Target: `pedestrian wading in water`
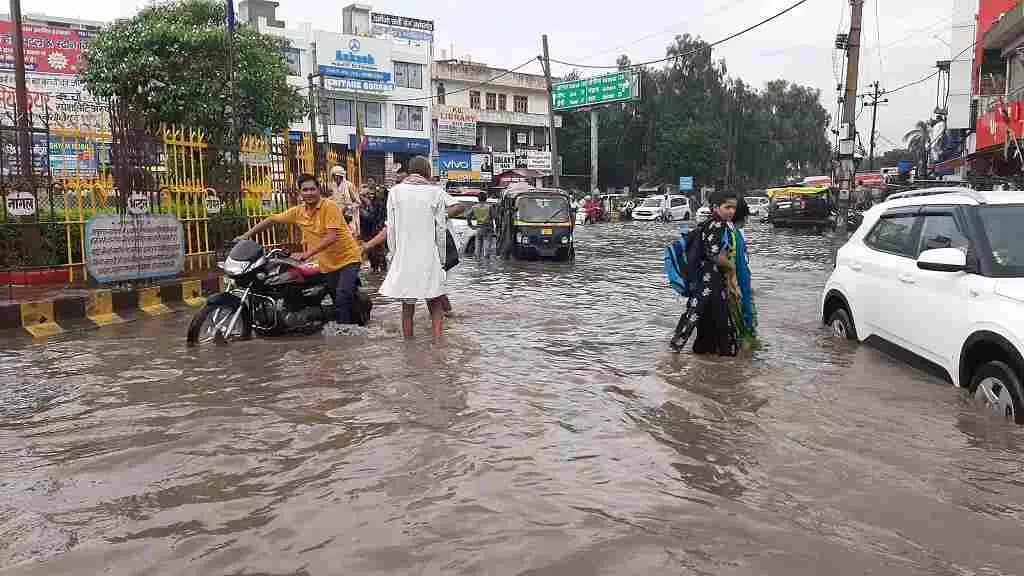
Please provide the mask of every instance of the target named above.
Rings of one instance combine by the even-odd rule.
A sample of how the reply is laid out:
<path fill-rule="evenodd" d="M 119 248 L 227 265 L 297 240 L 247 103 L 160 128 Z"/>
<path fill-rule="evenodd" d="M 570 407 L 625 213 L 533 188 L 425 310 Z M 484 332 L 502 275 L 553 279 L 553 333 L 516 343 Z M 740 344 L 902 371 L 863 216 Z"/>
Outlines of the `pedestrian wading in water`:
<path fill-rule="evenodd" d="M 698 252 L 700 259 L 693 278 L 689 278 L 690 290 L 685 310 L 678 323 L 669 346 L 679 353 L 696 331 L 693 349 L 695 354 L 717 354 L 723 356 L 735 356 L 745 342 L 752 342 L 756 323 L 751 294 L 745 242 L 741 231 L 732 224 L 740 201 L 735 193 L 722 191 L 711 197 L 712 217 L 698 228 Z M 747 286 L 746 305 L 741 282 Z"/>

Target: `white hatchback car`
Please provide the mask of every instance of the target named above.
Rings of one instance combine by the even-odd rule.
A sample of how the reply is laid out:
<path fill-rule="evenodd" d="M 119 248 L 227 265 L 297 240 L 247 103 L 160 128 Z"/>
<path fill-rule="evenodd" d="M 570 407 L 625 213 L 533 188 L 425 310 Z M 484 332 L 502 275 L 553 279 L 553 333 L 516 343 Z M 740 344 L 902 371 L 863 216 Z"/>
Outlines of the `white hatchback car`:
<path fill-rule="evenodd" d="M 652 196 L 645 199 L 633 210 L 632 215 L 633 220 L 655 220 L 664 219 L 667 213 L 669 219 L 673 221 L 682 220 L 690 220 L 692 216 L 689 200 L 686 196 L 673 195 L 668 197 L 668 206 L 664 196 Z"/>
<path fill-rule="evenodd" d="M 953 384 L 969 390 L 975 399 L 1008 420 L 1024 423 L 1024 283 L 1024 192 L 981 192 L 963 188 L 937 188 L 898 194 L 865 212 L 863 223 L 837 255 L 835 268 L 823 291 L 821 317 L 837 336 L 859 340 L 880 339 L 938 367 Z"/>

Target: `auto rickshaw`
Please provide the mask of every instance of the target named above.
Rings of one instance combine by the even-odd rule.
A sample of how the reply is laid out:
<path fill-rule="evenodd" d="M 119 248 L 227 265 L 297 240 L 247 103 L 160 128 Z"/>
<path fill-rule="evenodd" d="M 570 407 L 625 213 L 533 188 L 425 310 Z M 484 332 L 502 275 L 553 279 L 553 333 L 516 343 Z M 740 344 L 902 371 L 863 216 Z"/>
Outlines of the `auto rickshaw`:
<path fill-rule="evenodd" d="M 777 227 L 806 228 L 825 230 L 834 228 L 835 224 L 831 194 L 831 189 L 826 187 L 795 186 L 793 187 L 769 189 L 767 193 L 770 200 L 768 222 Z"/>
<path fill-rule="evenodd" d="M 551 258 L 562 261 L 572 260 L 575 256 L 573 238 L 574 225 L 570 194 L 560 189 L 538 188 L 519 183 L 509 187 L 503 194 L 498 212 L 498 246 L 502 257 L 520 259 Z"/>

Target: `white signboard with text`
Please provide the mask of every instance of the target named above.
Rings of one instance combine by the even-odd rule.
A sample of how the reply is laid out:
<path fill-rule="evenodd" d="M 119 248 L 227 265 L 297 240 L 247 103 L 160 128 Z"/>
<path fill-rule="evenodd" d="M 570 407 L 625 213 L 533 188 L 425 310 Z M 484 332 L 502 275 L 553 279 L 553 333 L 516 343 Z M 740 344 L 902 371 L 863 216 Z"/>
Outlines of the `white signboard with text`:
<path fill-rule="evenodd" d="M 163 214 L 158 215 L 124 216 L 113 214 L 96 215 L 88 221 L 86 228 L 86 261 L 89 273 L 98 283 L 106 283 L 177 275 L 183 270 L 185 252 L 183 226 L 176 216 Z"/>
<path fill-rule="evenodd" d="M 11 216 L 30 216 L 36 213 L 37 208 L 35 196 L 32 193 L 23 191 L 19 192 L 10 192 L 6 195 L 5 204 L 6 213 Z"/>

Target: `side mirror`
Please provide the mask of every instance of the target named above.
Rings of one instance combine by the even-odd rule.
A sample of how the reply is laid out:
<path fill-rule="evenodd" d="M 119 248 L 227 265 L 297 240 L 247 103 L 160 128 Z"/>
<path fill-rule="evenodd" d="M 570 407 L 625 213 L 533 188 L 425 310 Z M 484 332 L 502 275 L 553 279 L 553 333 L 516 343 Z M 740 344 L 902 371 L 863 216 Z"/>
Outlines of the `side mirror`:
<path fill-rule="evenodd" d="M 926 271 L 945 272 L 953 273 L 958 272 L 963 272 L 967 270 L 967 256 L 963 251 L 955 248 L 942 248 L 938 249 L 927 250 L 921 253 L 917 261 L 918 268 Z"/>

